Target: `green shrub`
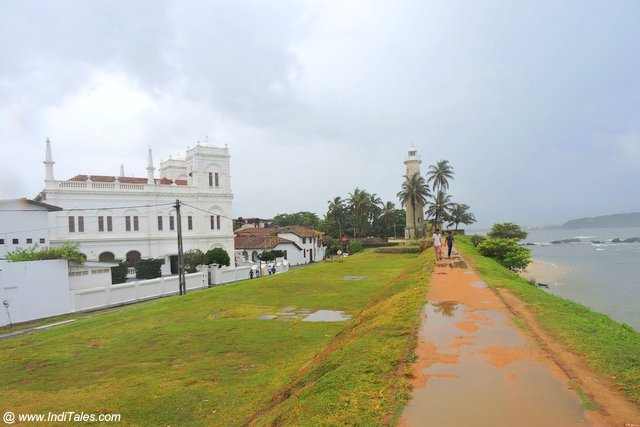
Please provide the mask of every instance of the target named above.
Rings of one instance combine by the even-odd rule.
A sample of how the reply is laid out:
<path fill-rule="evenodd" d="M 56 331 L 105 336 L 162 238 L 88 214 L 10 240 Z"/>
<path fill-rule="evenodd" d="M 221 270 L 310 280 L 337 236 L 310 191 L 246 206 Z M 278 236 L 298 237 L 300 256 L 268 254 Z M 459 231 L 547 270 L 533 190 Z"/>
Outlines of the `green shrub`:
<path fill-rule="evenodd" d="M 484 240 L 477 248 L 480 254 L 484 256 L 494 258 L 503 266 L 513 271 L 524 270 L 531 261 L 530 249 L 522 247 L 517 244 L 518 238 L 509 239 L 495 238 Z"/>
<path fill-rule="evenodd" d="M 126 282 L 128 271 L 128 264 L 126 260 L 116 260 L 118 267 L 112 267 L 111 270 L 112 284 L 117 284 Z"/>
<path fill-rule="evenodd" d="M 135 265 L 136 271 L 136 279 L 151 279 L 161 277 L 161 266 L 165 263 L 164 259 L 142 259 Z"/>
<path fill-rule="evenodd" d="M 186 273 L 195 273 L 197 270 L 197 266 L 205 264 L 205 254 L 201 250 L 197 249 L 193 249 L 184 253 L 183 258 L 184 267 Z"/>
<path fill-rule="evenodd" d="M 363 249 L 362 243 L 361 243 L 358 241 L 351 241 L 348 246 L 348 250 L 350 254 L 355 254 L 353 253 L 361 252 Z"/>
<path fill-rule="evenodd" d="M 205 260 L 206 264 L 217 264 L 220 266 L 224 265 L 229 267 L 230 263 L 230 257 L 224 249 L 220 248 L 214 248 L 210 250 L 205 254 Z"/>
<path fill-rule="evenodd" d="M 261 261 L 268 262 L 277 260 L 275 259 L 284 257 L 284 251 L 280 250 L 272 250 L 270 251 L 265 251 L 261 253 L 258 257 Z"/>
<path fill-rule="evenodd" d="M 476 234 L 475 234 L 470 237 L 470 239 L 472 244 L 476 247 L 481 243 L 486 240 L 486 237 Z"/>
<path fill-rule="evenodd" d="M 37 244 L 29 248 L 23 249 L 16 249 L 15 251 L 7 253 L 6 257 L 8 261 L 15 262 L 43 260 L 58 259 L 64 259 L 80 263 L 84 263 L 85 259 L 84 255 L 79 251 L 79 244 L 68 242 L 58 247 L 45 247 L 40 249 Z"/>
<path fill-rule="evenodd" d="M 528 234 L 526 231 L 522 230 L 520 226 L 516 224 L 510 222 L 494 224 L 491 230 L 488 234 L 488 237 L 493 238 L 514 239 L 521 240 L 526 238 Z"/>

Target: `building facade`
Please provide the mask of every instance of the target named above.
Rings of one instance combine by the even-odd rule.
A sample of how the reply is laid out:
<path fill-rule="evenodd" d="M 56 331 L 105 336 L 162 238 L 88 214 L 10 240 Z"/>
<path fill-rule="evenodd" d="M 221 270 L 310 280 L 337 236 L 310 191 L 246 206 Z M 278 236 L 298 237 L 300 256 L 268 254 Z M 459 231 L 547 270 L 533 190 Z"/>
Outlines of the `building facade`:
<path fill-rule="evenodd" d="M 87 259 L 103 261 L 126 260 L 133 266 L 139 259 L 154 258 L 164 259 L 163 274 L 177 274 L 178 246 L 177 235 L 179 207 L 184 251 L 198 249 L 204 252 L 215 247 L 222 247 L 232 257 L 234 253 L 234 244 L 229 156 L 229 149 L 199 144 L 186 151 L 185 159 L 170 159 L 160 163 L 159 178 L 156 175 L 150 148 L 148 152 L 147 178 L 125 177 L 122 166 L 119 176 L 78 175 L 63 181 L 54 179 L 51 143 L 46 140 L 45 187 L 35 200 L 60 207 L 61 211 L 49 213 L 49 237 L 52 247 L 67 242 L 77 242 Z"/>
<path fill-rule="evenodd" d="M 426 224 L 424 220 L 424 206 L 417 201 L 413 207 L 410 202 L 406 202 L 404 207 L 406 214 L 405 239 L 413 239 L 426 236 Z M 420 166 L 422 162 L 415 148 L 411 146 L 408 151 L 408 155 L 404 162 L 406 169 L 406 177 L 421 173 Z"/>
<path fill-rule="evenodd" d="M 48 218 L 49 212 L 53 212 L 62 210 L 61 208 L 44 203 L 43 203 L 24 198 L 20 199 L 0 200 L 0 259 L 5 258 L 7 253 L 12 252 L 18 249 L 26 249 L 34 246 L 45 247 L 49 245 L 49 223 Z"/>
<path fill-rule="evenodd" d="M 300 265 L 323 260 L 325 255 L 326 248 L 323 244 L 320 233 L 308 227 L 296 226 L 288 226 L 290 227 L 266 228 L 248 227 L 236 230 L 235 246 L 237 263 L 258 262 L 258 255 L 265 251 L 276 250 L 282 250 L 285 254 L 284 259 L 291 265 Z"/>

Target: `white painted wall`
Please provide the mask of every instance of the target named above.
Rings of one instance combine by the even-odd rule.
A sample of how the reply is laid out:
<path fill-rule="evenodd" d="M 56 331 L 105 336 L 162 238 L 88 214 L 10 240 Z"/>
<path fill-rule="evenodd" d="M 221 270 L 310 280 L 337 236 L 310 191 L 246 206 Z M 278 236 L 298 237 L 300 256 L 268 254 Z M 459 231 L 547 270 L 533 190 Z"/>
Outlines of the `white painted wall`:
<path fill-rule="evenodd" d="M 27 203 L 25 199 L 11 199 L 9 200 L 0 200 L 0 240 L 0 259 L 6 258 L 6 253 L 21 249 L 28 248 L 37 244 L 41 247 L 47 247 L 49 242 L 48 221 L 48 209 Z M 18 243 L 13 243 L 16 238 Z"/>
<path fill-rule="evenodd" d="M 16 262 L 0 261 L 0 303 L 6 299 L 9 303 L 9 312 L 13 323 L 23 322 L 35 319 L 68 313 L 73 311 L 73 298 L 69 289 L 68 262 L 64 260 L 45 260 L 47 261 Z M 9 324 L 7 313 L 4 307 L 0 307 L 0 326 Z"/>

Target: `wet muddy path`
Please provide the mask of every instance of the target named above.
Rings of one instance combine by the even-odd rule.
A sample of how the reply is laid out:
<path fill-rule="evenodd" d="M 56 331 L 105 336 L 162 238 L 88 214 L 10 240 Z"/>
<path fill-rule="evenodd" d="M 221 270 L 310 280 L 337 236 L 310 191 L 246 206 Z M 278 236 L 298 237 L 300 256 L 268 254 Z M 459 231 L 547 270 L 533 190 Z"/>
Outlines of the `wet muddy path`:
<path fill-rule="evenodd" d="M 587 416 L 576 393 L 568 387 L 568 379 L 561 370 L 514 322 L 511 314 L 501 301 L 459 257 L 438 262 L 432 277 L 418 339 L 417 361 L 414 365 L 414 390 L 399 422 L 399 426 L 556 426 L 560 427 L 600 425 L 592 412 Z"/>

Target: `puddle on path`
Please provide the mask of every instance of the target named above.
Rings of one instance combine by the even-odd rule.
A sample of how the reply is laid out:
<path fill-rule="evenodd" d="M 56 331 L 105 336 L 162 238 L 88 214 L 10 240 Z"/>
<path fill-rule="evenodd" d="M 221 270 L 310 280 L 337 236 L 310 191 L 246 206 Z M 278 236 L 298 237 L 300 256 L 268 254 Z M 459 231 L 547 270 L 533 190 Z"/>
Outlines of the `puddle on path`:
<path fill-rule="evenodd" d="M 343 311 L 327 310 L 319 310 L 310 314 L 302 320 L 312 322 L 336 322 L 349 320 L 351 317 L 350 315 L 346 315 Z"/>
<path fill-rule="evenodd" d="M 364 280 L 369 278 L 365 276 L 343 276 L 342 280 Z"/>
<path fill-rule="evenodd" d="M 259 320 L 279 320 L 283 321 L 298 320 L 302 319 L 307 316 L 315 310 L 307 308 L 283 307 L 279 309 L 276 313 L 266 313 L 262 315 L 257 318 Z"/>
<path fill-rule="evenodd" d="M 482 281 L 478 281 L 471 284 L 471 286 L 478 288 L 485 288 L 487 287 L 486 283 Z"/>
<path fill-rule="evenodd" d="M 448 264 L 449 267 L 452 268 L 467 269 L 468 267 L 467 263 L 464 261 L 455 261 Z"/>
<path fill-rule="evenodd" d="M 579 399 L 564 383 L 551 372 L 546 364 L 537 357 L 537 349 L 521 335 L 502 312 L 491 310 L 473 310 L 454 301 L 433 301 L 424 306 L 425 317 L 419 333 L 419 340 L 423 342 L 418 348 L 417 377 L 414 382 L 412 399 L 405 408 L 399 426 L 489 426 L 493 427 L 510 426 L 534 426 L 557 427 L 588 426 L 592 425 L 586 418 Z"/>

